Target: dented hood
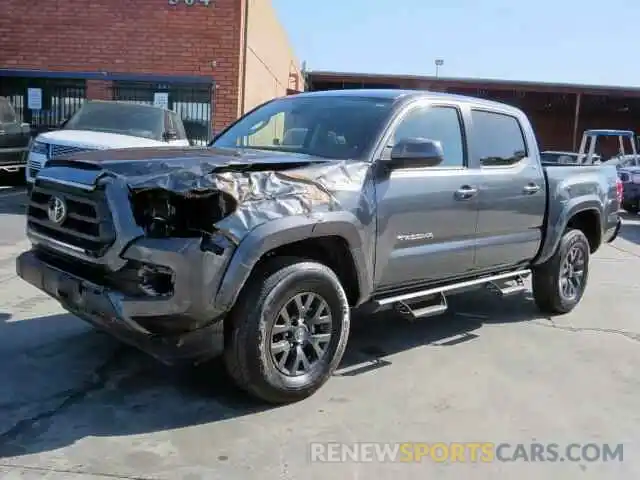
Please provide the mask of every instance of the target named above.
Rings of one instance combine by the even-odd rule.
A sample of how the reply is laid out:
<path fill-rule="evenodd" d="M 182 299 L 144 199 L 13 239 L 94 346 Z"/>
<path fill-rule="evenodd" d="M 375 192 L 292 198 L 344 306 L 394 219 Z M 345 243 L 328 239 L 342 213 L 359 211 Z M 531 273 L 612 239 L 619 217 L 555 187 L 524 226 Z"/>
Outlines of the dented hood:
<path fill-rule="evenodd" d="M 212 197 L 218 205 L 225 204 L 223 216 L 211 220 L 211 230 L 223 230 L 237 239 L 264 222 L 284 217 L 342 210 L 361 209 L 372 200 L 362 189 L 370 164 L 362 161 L 346 160 L 332 160 L 308 155 L 245 149 L 240 150 L 193 147 L 187 148 L 165 147 L 88 152 L 49 162 L 39 176 L 46 176 L 88 184 L 95 184 L 102 176 L 114 176 L 126 183 L 133 194 L 153 191 L 166 192 L 186 197 Z"/>
<path fill-rule="evenodd" d="M 79 153 L 62 159 L 52 160 L 47 164 L 52 167 L 62 166 L 114 174 L 122 178 L 133 188 L 154 186 L 178 192 L 201 187 L 202 177 L 216 172 L 229 171 L 249 171 L 284 170 L 311 164 L 330 162 L 329 160 L 307 155 L 243 149 L 222 149 L 202 147 L 188 147 L 180 148 L 168 146 L 155 148 L 116 149 L 104 151 L 95 151 Z"/>

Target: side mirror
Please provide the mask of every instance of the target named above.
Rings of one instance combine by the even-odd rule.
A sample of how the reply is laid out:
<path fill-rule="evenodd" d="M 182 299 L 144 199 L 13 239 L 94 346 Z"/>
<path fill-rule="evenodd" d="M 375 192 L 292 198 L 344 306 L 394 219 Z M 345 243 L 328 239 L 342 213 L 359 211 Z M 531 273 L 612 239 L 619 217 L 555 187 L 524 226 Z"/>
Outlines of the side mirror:
<path fill-rule="evenodd" d="M 163 137 L 165 141 L 169 141 L 176 140 L 178 137 L 178 135 L 176 131 L 174 130 L 168 130 L 164 132 Z"/>
<path fill-rule="evenodd" d="M 444 153 L 441 142 L 423 138 L 414 137 L 402 139 L 393 146 L 388 164 L 392 168 L 411 168 L 427 166 L 435 166 L 441 163 L 444 159 Z"/>

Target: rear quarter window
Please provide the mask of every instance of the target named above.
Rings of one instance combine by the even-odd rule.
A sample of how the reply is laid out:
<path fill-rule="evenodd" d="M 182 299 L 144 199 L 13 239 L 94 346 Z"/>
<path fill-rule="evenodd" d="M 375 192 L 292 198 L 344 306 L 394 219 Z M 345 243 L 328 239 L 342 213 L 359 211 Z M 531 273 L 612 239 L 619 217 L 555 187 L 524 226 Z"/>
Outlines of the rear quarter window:
<path fill-rule="evenodd" d="M 527 148 L 522 129 L 517 118 L 506 114 L 474 109 L 471 114 L 472 122 L 473 155 L 481 166 L 508 166 L 515 165 L 527 156 Z"/>

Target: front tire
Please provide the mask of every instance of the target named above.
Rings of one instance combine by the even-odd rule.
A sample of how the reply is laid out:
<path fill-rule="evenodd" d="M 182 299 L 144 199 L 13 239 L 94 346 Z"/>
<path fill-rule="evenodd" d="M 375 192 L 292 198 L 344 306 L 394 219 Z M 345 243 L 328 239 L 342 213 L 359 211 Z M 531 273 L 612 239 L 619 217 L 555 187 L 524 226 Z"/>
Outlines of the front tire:
<path fill-rule="evenodd" d="M 589 269 L 590 247 L 588 240 L 581 230 L 569 230 L 563 235 L 558 248 L 552 257 L 542 265 L 534 268 L 532 281 L 534 300 L 539 309 L 545 314 L 564 314 L 570 312 L 580 301 L 586 289 Z"/>
<path fill-rule="evenodd" d="M 237 385 L 249 393 L 269 403 L 278 404 L 294 402 L 310 396 L 326 382 L 337 368 L 346 348 L 350 325 L 350 309 L 346 294 L 334 272 L 323 264 L 296 258 L 280 259 L 270 262 L 249 281 L 237 299 L 236 304 L 226 321 L 228 330 L 225 351 L 225 364 L 228 372 Z"/>

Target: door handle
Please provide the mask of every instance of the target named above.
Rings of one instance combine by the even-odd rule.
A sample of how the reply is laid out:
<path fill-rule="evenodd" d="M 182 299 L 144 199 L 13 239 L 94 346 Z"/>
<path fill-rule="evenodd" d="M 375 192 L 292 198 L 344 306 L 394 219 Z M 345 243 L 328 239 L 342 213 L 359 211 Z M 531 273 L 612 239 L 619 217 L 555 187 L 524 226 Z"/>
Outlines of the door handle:
<path fill-rule="evenodd" d="M 462 200 L 466 200 L 471 198 L 476 195 L 478 191 L 476 188 L 466 185 L 461 187 L 456 191 L 456 198 Z"/>
<path fill-rule="evenodd" d="M 536 184 L 531 183 L 531 184 L 526 185 L 523 190 L 525 194 L 532 194 L 536 193 L 540 190 L 540 186 Z"/>

